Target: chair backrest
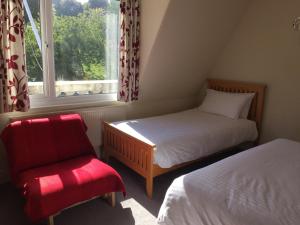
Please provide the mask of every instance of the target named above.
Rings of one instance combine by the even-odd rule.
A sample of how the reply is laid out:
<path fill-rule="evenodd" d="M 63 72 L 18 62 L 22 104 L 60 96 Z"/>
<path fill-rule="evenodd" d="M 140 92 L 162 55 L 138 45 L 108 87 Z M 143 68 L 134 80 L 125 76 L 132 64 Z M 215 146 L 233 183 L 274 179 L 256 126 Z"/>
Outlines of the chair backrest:
<path fill-rule="evenodd" d="M 3 130 L 1 137 L 6 148 L 10 166 L 11 173 L 13 180 L 17 179 L 17 175 L 22 171 L 32 168 L 46 165 L 61 161 L 82 155 L 91 154 L 95 154 L 94 150 L 86 134 L 87 127 L 79 114 L 70 114 L 68 115 L 57 115 L 45 118 L 39 118 L 22 120 L 11 123 Z"/>

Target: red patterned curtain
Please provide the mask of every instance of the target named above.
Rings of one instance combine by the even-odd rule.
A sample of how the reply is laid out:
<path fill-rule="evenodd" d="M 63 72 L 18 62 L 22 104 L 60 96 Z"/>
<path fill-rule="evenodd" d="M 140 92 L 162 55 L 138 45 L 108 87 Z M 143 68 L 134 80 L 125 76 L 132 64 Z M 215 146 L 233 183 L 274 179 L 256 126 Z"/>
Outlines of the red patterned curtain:
<path fill-rule="evenodd" d="M 28 87 L 25 63 L 24 34 L 24 10 L 22 0 L 1 0 L 0 17 L 0 81 L 0 112 L 27 111 L 30 107 L 30 103 L 28 93 Z"/>
<path fill-rule="evenodd" d="M 119 75 L 119 90 L 118 99 L 119 101 L 128 102 L 138 100 L 139 88 L 139 75 L 140 45 L 140 0 L 120 0 L 120 24 L 121 28 L 120 33 L 120 52 Z"/>

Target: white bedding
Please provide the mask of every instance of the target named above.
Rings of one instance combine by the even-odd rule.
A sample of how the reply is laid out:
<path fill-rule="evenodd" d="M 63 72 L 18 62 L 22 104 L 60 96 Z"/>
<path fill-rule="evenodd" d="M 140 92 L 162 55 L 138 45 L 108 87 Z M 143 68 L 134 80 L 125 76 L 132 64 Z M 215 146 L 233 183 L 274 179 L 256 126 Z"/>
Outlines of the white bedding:
<path fill-rule="evenodd" d="M 197 159 L 201 157 L 206 156 L 247 141 L 254 141 L 257 137 L 257 131 L 255 122 L 244 119 L 238 119 L 236 120 L 225 117 L 203 112 L 197 109 L 193 109 L 177 113 L 142 119 L 117 122 L 112 123 L 112 125 L 128 134 L 149 144 L 155 146 L 154 162 L 163 168 L 168 168 L 178 164 Z"/>
<path fill-rule="evenodd" d="M 163 225 L 300 225 L 300 143 L 291 141 L 284 139 L 278 139 L 271 142 L 246 151 L 223 160 L 211 165 L 175 179 L 168 190 L 158 216 L 158 224 Z"/>

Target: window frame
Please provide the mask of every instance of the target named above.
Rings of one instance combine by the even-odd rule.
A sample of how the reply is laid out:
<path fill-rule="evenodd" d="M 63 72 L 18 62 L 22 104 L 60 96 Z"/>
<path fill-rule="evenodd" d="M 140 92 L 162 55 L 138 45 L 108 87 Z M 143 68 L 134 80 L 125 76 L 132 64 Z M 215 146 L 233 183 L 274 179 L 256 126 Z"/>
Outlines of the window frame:
<path fill-rule="evenodd" d="M 53 11 L 52 0 L 40 0 L 40 9 L 41 31 L 42 52 L 43 72 L 43 94 L 39 95 L 30 95 L 31 104 L 31 108 L 35 108 L 68 105 L 79 104 L 94 103 L 113 102 L 117 101 L 117 93 L 108 93 L 89 95 L 72 96 L 62 97 L 57 97 L 55 87 L 56 82 L 55 77 L 54 49 L 53 30 Z"/>

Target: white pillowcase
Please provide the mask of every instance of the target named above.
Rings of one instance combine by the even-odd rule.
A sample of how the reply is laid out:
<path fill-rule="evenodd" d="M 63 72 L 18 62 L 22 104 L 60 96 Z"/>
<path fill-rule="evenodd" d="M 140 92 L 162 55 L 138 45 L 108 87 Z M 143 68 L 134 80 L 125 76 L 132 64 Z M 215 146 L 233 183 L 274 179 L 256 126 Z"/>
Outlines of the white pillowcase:
<path fill-rule="evenodd" d="M 244 107 L 243 108 L 240 115 L 240 118 L 247 119 L 248 117 L 249 112 L 251 105 L 253 99 L 255 95 L 255 93 L 238 93 L 241 95 L 248 96 L 247 99 L 247 100 Z"/>
<path fill-rule="evenodd" d="M 234 119 L 243 118 L 247 118 L 247 117 L 254 93 L 231 93 L 213 90 L 214 89 L 207 89 L 207 94 L 203 102 L 200 106 L 199 108 L 201 111 L 216 114 L 225 116 Z"/>

